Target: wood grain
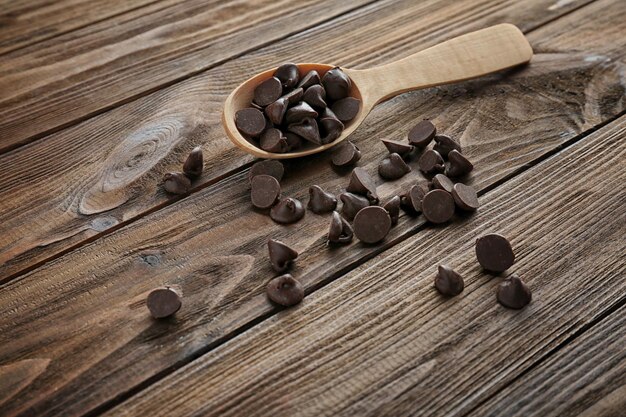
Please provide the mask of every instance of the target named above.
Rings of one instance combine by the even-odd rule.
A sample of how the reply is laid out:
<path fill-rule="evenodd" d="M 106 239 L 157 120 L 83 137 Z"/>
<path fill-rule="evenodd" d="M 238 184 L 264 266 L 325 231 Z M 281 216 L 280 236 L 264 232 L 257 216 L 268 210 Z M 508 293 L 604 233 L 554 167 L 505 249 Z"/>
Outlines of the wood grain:
<path fill-rule="evenodd" d="M 151 0 L 64 0 L 60 1 L 38 0 L 3 0 L 0 4 L 0 55 L 68 32 L 144 6 L 159 1 Z"/>
<path fill-rule="evenodd" d="M 266 215 L 250 210 L 246 171 L 222 180 L 182 200 L 0 287 L 0 366 L 29 358 L 51 359 L 45 371 L 0 410 L 7 415 L 75 415 L 106 405 L 139 386 L 145 386 L 274 311 L 262 292 L 272 273 L 267 258 L 265 243 L 269 236 L 293 243 L 301 253 L 293 273 L 303 280 L 309 292 L 418 231 L 423 219 L 403 216 L 383 246 L 367 247 L 357 243 L 331 251 L 326 248 L 325 236 L 329 218 L 308 213 L 301 223 L 285 227 L 274 224 Z M 622 52 L 619 26 L 603 25 L 593 33 L 607 41 L 607 61 L 601 66 L 585 59 L 589 53 L 568 50 L 581 44 L 575 39 L 543 44 L 550 50 L 524 70 L 466 84 L 404 95 L 378 107 L 354 139 L 365 152 L 361 165 L 372 173 L 385 152 L 379 137 L 396 137 L 421 117 L 431 117 L 441 129 L 462 140 L 466 153 L 478 166 L 471 181 L 479 190 L 489 187 L 620 110 L 623 81 L 618 50 Z M 326 155 L 290 163 L 283 184 L 284 194 L 305 199 L 308 185 L 317 184 L 335 193 L 347 184 L 345 174 L 330 171 Z M 150 289 L 161 284 L 180 285 L 185 303 L 175 320 L 154 323 L 146 312 L 144 300 Z M 543 39 L 558 38 L 574 22 L 586 21 L 587 13 L 617 15 L 603 7 L 589 7 L 561 23 L 557 21 L 530 35 Z M 413 183 L 419 176 L 416 172 L 400 181 L 381 184 L 378 192 L 384 200 Z"/>
<path fill-rule="evenodd" d="M 626 333 L 626 307 L 622 307 L 614 312 L 579 338 L 570 343 L 540 366 L 516 380 L 475 411 L 475 415 L 492 416 L 525 416 L 532 415 L 568 417 L 618 417 L 623 415 L 626 408 Z"/>
<path fill-rule="evenodd" d="M 308 0 L 295 2 L 287 0 L 224 1 L 216 0 L 170 0 L 171 6 L 163 8 L 161 3 L 121 15 L 116 18 L 75 31 L 40 44 L 5 55 L 0 63 L 0 129 L 3 133 L 0 143 L 0 153 L 95 114 L 225 61 L 368 3 L 373 0 L 358 0 L 347 2 Z"/>
<path fill-rule="evenodd" d="M 299 416 L 345 416 L 464 415 L 471 407 L 520 373 L 556 345 L 615 304 L 626 301 L 626 284 L 615 277 L 626 275 L 626 210 L 625 170 L 620 166 L 626 155 L 626 116 L 485 195 L 479 213 L 447 227 L 430 227 L 306 298 L 300 306 L 286 310 L 249 330 L 111 410 L 110 415 Z M 490 231 L 507 235 L 516 251 L 516 262 L 509 270 L 522 276 L 533 291 L 533 302 L 522 311 L 508 310 L 496 303 L 495 290 L 501 280 L 482 271 L 475 258 L 474 239 Z M 459 297 L 443 298 L 432 286 L 438 263 L 449 264 L 465 277 L 465 290 Z M 531 397 L 541 386 L 523 384 L 515 391 L 514 398 L 541 402 L 541 396 Z M 530 407 L 519 415 L 562 415 L 548 405 L 538 409 Z M 503 398 L 511 406 L 498 410 L 484 409 L 496 415 L 509 416 L 516 406 Z M 607 341 L 624 340 L 624 330 L 611 337 Z M 602 355 L 585 366 L 599 365 Z"/>
<path fill-rule="evenodd" d="M 572 3 L 562 9 L 547 10 L 543 1 L 505 3 L 501 0 L 415 2 L 408 0 L 396 3 L 383 3 L 357 10 L 323 26 L 227 63 L 186 81 L 148 96 L 0 157 L 0 165 L 8 169 L 0 179 L 0 279 L 14 276 L 24 269 L 40 263 L 171 202 L 171 198 L 162 193 L 159 183 L 165 172 L 179 169 L 187 154 L 195 145 L 202 145 L 207 162 L 204 173 L 195 186 L 197 190 L 246 165 L 252 158 L 236 150 L 226 138 L 220 122 L 223 101 L 237 84 L 264 68 L 292 59 L 329 62 L 358 68 L 378 65 L 404 57 L 453 36 L 503 21 L 509 21 L 530 29 L 568 10 Z M 574 72 L 573 66 L 581 65 L 580 84 L 574 87 L 575 95 L 568 94 L 556 100 L 569 102 L 576 116 L 568 116 L 569 108 L 551 114 L 558 120 L 548 128 L 557 141 L 565 140 L 623 109 L 617 96 L 604 100 L 605 86 L 618 89 L 620 67 L 608 61 L 584 62 L 585 55 L 576 56 L 564 53 L 541 56 L 545 71 L 560 70 Z M 364 141 L 375 126 L 387 126 L 386 134 L 393 136 L 409 128 L 412 120 L 424 116 L 434 117 L 458 96 L 471 99 L 460 86 L 400 97 L 394 106 L 376 110 L 355 140 Z M 623 52 L 619 25 L 616 29 L 603 28 L 602 34 L 610 40 L 597 51 L 606 51 L 608 57 Z M 580 109 L 587 101 L 586 78 L 598 78 L 598 97 L 589 97 L 589 111 Z M 462 133 L 476 110 L 470 110 L 454 129 Z M 365 149 L 382 149 L 376 136 L 360 143 Z M 532 135 L 532 128 L 514 120 L 520 128 L 519 136 Z M 439 108 L 429 111 L 423 99 L 442 103 Z M 441 119 L 444 127 L 453 126 L 458 112 L 449 119 Z M 549 90 L 567 88 L 562 80 L 557 80 Z M 564 46 L 567 50 L 579 45 L 569 40 Z M 344 44 L 360 45 L 347 53 Z M 544 88 L 536 81 L 533 88 Z"/>

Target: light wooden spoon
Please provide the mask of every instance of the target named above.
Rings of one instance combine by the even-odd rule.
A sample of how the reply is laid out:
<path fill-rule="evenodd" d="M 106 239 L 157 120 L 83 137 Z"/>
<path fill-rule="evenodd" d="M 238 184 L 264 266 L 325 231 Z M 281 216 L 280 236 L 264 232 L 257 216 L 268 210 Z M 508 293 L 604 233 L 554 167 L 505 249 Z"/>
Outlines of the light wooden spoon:
<path fill-rule="evenodd" d="M 331 143 L 288 153 L 273 153 L 262 150 L 242 136 L 235 125 L 235 113 L 242 108 L 249 107 L 252 100 L 255 87 L 263 81 L 273 75 L 275 68 L 263 72 L 249 79 L 240 85 L 229 95 L 224 104 L 223 121 L 226 132 L 233 143 L 245 151 L 261 158 L 278 159 L 295 158 L 320 152 L 336 145 L 347 138 L 362 122 L 375 105 L 398 94 L 413 90 L 457 82 L 482 76 L 529 62 L 533 54 L 532 48 L 520 30 L 512 24 L 500 24 L 454 38 L 389 64 L 365 70 L 341 69 L 351 78 L 352 84 L 351 96 L 361 99 L 362 103 L 360 111 L 354 119 L 347 124 L 341 136 Z M 333 65 L 304 63 L 297 64 L 302 75 L 311 70 L 317 70 L 321 77 L 325 72 L 334 67 Z"/>

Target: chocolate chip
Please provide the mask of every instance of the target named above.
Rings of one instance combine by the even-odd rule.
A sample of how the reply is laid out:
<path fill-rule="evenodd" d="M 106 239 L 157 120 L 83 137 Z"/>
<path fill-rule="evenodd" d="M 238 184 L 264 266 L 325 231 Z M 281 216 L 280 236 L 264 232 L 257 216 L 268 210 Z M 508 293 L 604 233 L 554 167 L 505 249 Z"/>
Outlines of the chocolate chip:
<path fill-rule="evenodd" d="M 452 195 L 457 206 L 461 209 L 467 211 L 474 211 L 479 207 L 479 203 L 476 192 L 473 187 L 460 183 L 456 183 L 453 188 Z"/>
<path fill-rule="evenodd" d="M 342 99 L 348 96 L 351 86 L 351 82 L 349 78 L 338 66 L 325 73 L 322 79 L 322 83 L 326 91 L 327 96 L 332 100 L 335 101 Z"/>
<path fill-rule="evenodd" d="M 475 248 L 478 261 L 483 268 L 489 271 L 500 273 L 512 266 L 515 260 L 515 256 L 511 245 L 507 239 L 503 236 L 498 234 L 488 234 L 477 239 Z"/>
<path fill-rule="evenodd" d="M 438 152 L 445 158 L 447 158 L 450 152 L 455 149 L 459 152 L 461 152 L 461 145 L 446 135 L 437 135 L 434 139 L 436 143 L 433 148 L 434 150 Z"/>
<path fill-rule="evenodd" d="M 318 145 L 322 144 L 318 126 L 316 120 L 310 117 L 304 119 L 300 122 L 291 124 L 288 126 L 288 130 L 293 133 L 309 141 Z"/>
<path fill-rule="evenodd" d="M 253 206 L 254 206 L 260 209 L 267 209 L 274 205 L 280 197 L 281 190 L 279 182 L 273 177 L 269 175 L 256 175 L 251 182 L 251 199 Z"/>
<path fill-rule="evenodd" d="M 418 213 L 422 211 L 422 202 L 424 197 L 429 191 L 428 185 L 424 183 L 418 184 L 411 187 L 408 192 L 401 196 L 401 207 L 405 209 L 408 213 Z"/>
<path fill-rule="evenodd" d="M 269 105 L 265 109 L 265 113 L 271 122 L 276 125 L 280 125 L 287 111 L 288 105 L 288 98 L 282 97 L 277 100 Z"/>
<path fill-rule="evenodd" d="M 454 186 L 454 182 L 449 179 L 448 177 L 443 174 L 438 174 L 433 177 L 432 182 L 434 188 L 437 189 L 441 189 L 446 191 L 450 193 L 452 193 L 453 188 Z"/>
<path fill-rule="evenodd" d="M 361 104 L 361 102 L 359 99 L 352 97 L 347 97 L 333 103 L 331 107 L 333 111 L 342 122 L 347 122 L 355 118 L 359 112 Z"/>
<path fill-rule="evenodd" d="M 288 307 L 300 303 L 304 297 L 304 290 L 299 281 L 295 279 L 289 274 L 285 274 L 271 280 L 266 287 L 266 292 L 270 300 L 280 305 Z"/>
<path fill-rule="evenodd" d="M 343 124 L 329 108 L 325 108 L 319 120 L 319 124 L 322 129 L 322 136 L 321 140 L 322 144 L 326 144 L 331 142 L 338 138 L 341 134 L 343 132 L 344 126 Z"/>
<path fill-rule="evenodd" d="M 286 102 L 290 105 L 299 103 L 302 98 L 304 94 L 304 90 L 301 88 L 295 88 L 280 98 L 283 98 L 288 101 Z"/>
<path fill-rule="evenodd" d="M 410 144 L 420 148 L 425 148 L 431 141 L 436 134 L 436 128 L 431 122 L 427 120 L 423 120 L 417 124 L 409 131 L 408 138 Z"/>
<path fill-rule="evenodd" d="M 329 242 L 334 243 L 339 243 L 343 244 L 351 242 L 353 238 L 353 230 L 351 226 L 346 219 L 340 216 L 338 212 L 333 211 L 329 230 L 328 237 Z"/>
<path fill-rule="evenodd" d="M 303 77 L 297 86 L 298 87 L 305 89 L 309 88 L 311 86 L 316 84 L 320 84 L 320 78 L 318 72 L 315 70 L 311 70 Z"/>
<path fill-rule="evenodd" d="M 437 277 L 435 279 L 435 287 L 442 295 L 451 296 L 455 296 L 461 293 L 464 288 L 464 282 L 463 277 L 448 266 L 439 264 Z"/>
<path fill-rule="evenodd" d="M 291 63 L 285 63 L 278 67 L 273 76 L 277 78 L 281 81 L 283 87 L 288 88 L 292 88 L 298 84 L 299 78 L 299 69 L 295 64 Z"/>
<path fill-rule="evenodd" d="M 250 167 L 249 176 L 249 180 L 258 175 L 269 175 L 275 178 L 280 182 L 284 174 L 284 165 L 279 161 L 270 159 L 257 162 Z"/>
<path fill-rule="evenodd" d="M 166 191 L 173 194 L 184 194 L 188 192 L 191 187 L 191 181 L 187 176 L 180 172 L 171 172 L 165 174 L 163 178 L 163 186 Z"/>
<path fill-rule="evenodd" d="M 288 151 L 291 151 L 296 150 L 301 147 L 303 143 L 303 139 L 297 135 L 291 132 L 288 132 L 284 134 L 288 145 Z"/>
<path fill-rule="evenodd" d="M 263 132 L 260 139 L 260 148 L 268 152 L 278 153 L 282 153 L 287 152 L 289 146 L 287 141 L 281 130 L 274 128 L 270 128 Z"/>
<path fill-rule="evenodd" d="M 343 204 L 342 209 L 342 214 L 346 219 L 351 220 L 355 217 L 356 213 L 361 210 L 361 209 L 370 205 L 370 203 L 368 199 L 359 195 L 348 192 L 340 194 L 340 198 Z"/>
<path fill-rule="evenodd" d="M 361 153 L 358 147 L 353 143 L 349 141 L 345 141 L 338 145 L 333 152 L 331 162 L 336 166 L 346 166 L 355 164 L 359 161 L 361 157 Z"/>
<path fill-rule="evenodd" d="M 414 146 L 406 144 L 402 142 L 384 139 L 380 139 L 386 147 L 389 153 L 396 153 L 403 157 L 407 156 L 414 150 Z"/>
<path fill-rule="evenodd" d="M 396 225 L 398 221 L 401 202 L 400 196 L 394 196 L 382 206 L 389 214 L 391 219 L 392 225 Z"/>
<path fill-rule="evenodd" d="M 274 239 L 268 239 L 268 247 L 270 262 L 272 266 L 275 271 L 281 273 L 287 270 L 290 266 L 292 261 L 298 257 L 298 252 L 293 249 L 284 243 Z"/>
<path fill-rule="evenodd" d="M 436 151 L 430 149 L 423 152 L 418 161 L 418 165 L 421 171 L 427 174 L 430 174 L 438 172 L 443 172 L 445 165 L 444 161 L 441 155 Z"/>
<path fill-rule="evenodd" d="M 450 177 L 459 177 L 463 176 L 467 174 L 473 170 L 473 164 L 464 156 L 457 150 L 453 148 L 448 154 L 449 165 L 446 170 L 446 174 Z"/>
<path fill-rule="evenodd" d="M 187 175 L 191 177 L 197 177 L 202 174 L 203 166 L 203 159 L 202 148 L 199 146 L 193 149 L 188 156 L 183 165 L 183 172 Z"/>
<path fill-rule="evenodd" d="M 317 118 L 318 114 L 310 105 L 305 102 L 301 102 L 296 105 L 288 109 L 286 116 L 286 123 L 290 124 L 294 123 L 298 123 L 307 118 Z"/>
<path fill-rule="evenodd" d="M 317 84 L 310 87 L 305 91 L 303 96 L 303 100 L 311 106 L 318 109 L 324 109 L 327 105 L 325 101 L 326 97 L 326 93 L 324 89 L 321 85 Z"/>
<path fill-rule="evenodd" d="M 264 115 L 260 110 L 253 108 L 245 108 L 236 112 L 235 117 L 235 123 L 239 131 L 244 134 L 253 137 L 259 136 L 265 128 L 266 122 Z"/>
<path fill-rule="evenodd" d="M 353 169 L 350 178 L 348 186 L 346 187 L 346 191 L 366 196 L 370 203 L 377 204 L 379 200 L 376 190 L 376 185 L 372 177 L 362 168 L 358 167 Z"/>
<path fill-rule="evenodd" d="M 146 304 L 152 316 L 157 319 L 169 317 L 175 314 L 182 306 L 181 298 L 176 291 L 168 287 L 164 288 L 157 288 L 150 292 L 147 298 Z"/>
<path fill-rule="evenodd" d="M 278 202 L 270 211 L 270 217 L 278 223 L 287 224 L 296 222 L 303 218 L 305 214 L 305 209 L 301 202 L 294 198 L 285 198 Z"/>
<path fill-rule="evenodd" d="M 316 185 L 314 185 L 309 188 L 309 197 L 308 208 L 316 214 L 320 214 L 328 212 L 335 210 L 337 203 L 337 198 L 333 194 L 326 192 L 320 187 Z"/>
<path fill-rule="evenodd" d="M 428 221 L 438 224 L 447 222 L 453 217 L 455 206 L 454 200 L 450 193 L 443 190 L 436 189 L 428 192 L 422 199 L 422 212 Z"/>
<path fill-rule="evenodd" d="M 378 172 L 381 177 L 388 180 L 394 180 L 400 178 L 412 170 L 405 162 L 400 155 L 396 153 L 392 153 L 386 158 L 382 160 L 378 167 Z"/>
<path fill-rule="evenodd" d="M 497 299 L 499 303 L 508 308 L 515 309 L 521 309 L 530 303 L 532 299 L 532 294 L 529 288 L 517 275 L 513 274 L 507 278 L 498 286 L 497 293 Z"/>
<path fill-rule="evenodd" d="M 371 244 L 379 242 L 385 238 L 390 231 L 392 222 L 389 213 L 383 207 L 375 206 L 369 206 L 360 210 L 356 215 L 353 222 L 354 232 L 357 238 L 363 242 Z"/>
<path fill-rule="evenodd" d="M 280 80 L 275 77 L 271 77 L 260 84 L 255 88 L 254 93 L 254 102 L 260 106 L 266 106 L 272 103 L 278 99 L 282 94 L 282 85 Z"/>

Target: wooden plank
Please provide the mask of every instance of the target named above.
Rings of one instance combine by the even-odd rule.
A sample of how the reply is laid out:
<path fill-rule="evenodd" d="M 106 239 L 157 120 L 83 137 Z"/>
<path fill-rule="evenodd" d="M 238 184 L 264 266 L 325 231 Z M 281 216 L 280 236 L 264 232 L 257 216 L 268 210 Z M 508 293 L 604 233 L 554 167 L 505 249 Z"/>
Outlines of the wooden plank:
<path fill-rule="evenodd" d="M 623 306 L 603 321 L 559 351 L 548 360 L 508 386 L 475 411 L 475 415 L 490 416 L 526 416 L 531 415 L 569 417 L 620 417 L 626 409 L 626 332 L 626 307 Z"/>
<path fill-rule="evenodd" d="M 0 165 L 8 170 L 0 179 L 0 261 L 0 279 L 10 277 L 112 230 L 173 200 L 160 189 L 159 182 L 165 172 L 178 169 L 189 151 L 196 145 L 202 145 L 207 161 L 204 176 L 195 184 L 200 189 L 252 161 L 251 157 L 235 150 L 226 137 L 220 122 L 222 104 L 226 96 L 236 85 L 259 69 L 287 60 L 335 62 L 347 66 L 372 66 L 398 59 L 453 36 L 504 21 L 511 21 L 528 30 L 569 10 L 571 2 L 563 9 L 549 9 L 542 0 L 509 3 L 501 0 L 463 1 L 441 0 L 420 2 L 386 2 L 355 11 L 323 26 L 213 69 L 206 73 L 131 103 L 33 144 L 0 157 Z M 367 140 L 364 132 L 376 125 L 387 125 L 389 134 L 399 129 L 408 129 L 412 119 L 428 115 L 435 117 L 440 110 L 429 111 L 423 100 L 439 101 L 442 110 L 453 100 L 441 94 L 462 94 L 462 89 L 447 88 L 408 95 L 394 102 L 396 107 L 385 107 L 371 115 L 356 140 Z M 616 100 L 608 100 L 617 105 L 585 113 L 582 117 L 560 119 L 552 127 L 556 140 L 567 140 L 585 128 L 620 110 L 621 106 Z M 581 83 L 572 99 L 583 106 L 587 100 Z M 590 77 L 601 62 L 583 63 Z M 559 60 L 569 60 L 569 56 L 555 56 L 552 62 L 547 55 L 540 59 L 559 65 Z M 443 125 L 451 126 L 458 113 L 442 120 Z M 460 133 L 469 122 L 470 114 L 455 130 Z M 372 137 L 365 147 L 380 146 L 376 137 Z M 360 45 L 346 53 L 344 44 Z M 615 50 L 619 50 L 621 38 L 614 36 L 617 40 Z"/>
<path fill-rule="evenodd" d="M 218 0 L 170 0 L 172 7 L 162 8 L 161 4 L 124 14 L 114 18 L 4 56 L 0 63 L 0 129 L 3 133 L 0 143 L 0 152 L 6 151 L 110 108 L 206 69 L 238 55 L 262 46 L 373 1 L 369 0 L 358 0 L 347 2 L 308 0 L 295 2 L 288 0 L 222 1 Z"/>
<path fill-rule="evenodd" d="M 294 273 L 303 280 L 309 292 L 419 230 L 423 220 L 403 217 L 384 245 L 371 248 L 355 244 L 329 252 L 324 241 L 329 217 L 307 214 L 304 221 L 288 227 L 275 225 L 268 217 L 249 209 L 246 171 L 230 177 L 110 235 L 0 287 L 0 365 L 33 358 L 50 360 L 44 371 L 1 409 L 6 414 L 31 413 L 72 416 L 107 404 L 175 369 L 273 311 L 263 293 L 264 285 L 273 274 L 267 260 L 265 242 L 269 236 L 297 243 L 300 255 Z M 585 59 L 589 53 L 568 51 L 572 44 L 560 41 L 550 45 L 550 54 L 540 57 L 526 70 L 472 83 L 409 94 L 378 107 L 355 139 L 364 151 L 362 166 L 373 172 L 384 151 L 378 139 L 406 132 L 418 117 L 432 117 L 441 128 L 461 138 L 469 157 L 478 165 L 472 182 L 482 190 L 558 147 L 591 124 L 596 124 L 621 106 L 616 91 L 622 91 L 619 53 L 610 53 L 602 66 Z M 328 169 L 328 155 L 290 163 L 283 185 L 285 194 L 304 198 L 311 183 L 336 192 L 346 184 L 346 178 Z M 186 303 L 174 321 L 156 323 L 147 316 L 144 301 L 149 290 L 162 283 L 181 286 Z M 417 173 L 400 181 L 383 184 L 378 191 L 385 199 L 416 180 Z M 595 36 L 604 36 L 611 48 L 620 49 L 620 39 L 609 24 L 597 29 Z M 564 26 L 554 24 L 533 34 L 544 39 L 561 35 Z M 594 7 L 589 10 L 597 17 L 616 12 Z M 583 13 L 574 17 L 585 23 L 589 17 Z M 583 114 L 584 109 L 599 109 Z"/>
<path fill-rule="evenodd" d="M 159 0 L 119 0 L 115 1 L 97 0 L 64 0 L 60 1 L 38 0 L 5 0 L 0 3 L 0 55 L 76 29 L 149 4 L 154 3 Z"/>
<path fill-rule="evenodd" d="M 183 368 L 111 410 L 110 415 L 295 416 L 333 416 L 464 415 L 476 403 L 506 383 L 571 334 L 615 304 L 626 300 L 626 284 L 615 277 L 626 275 L 626 213 L 623 209 L 626 202 L 626 171 L 621 163 L 626 157 L 626 116 L 487 194 L 477 215 L 447 227 L 428 228 L 308 297 L 301 305 L 276 315 Z M 495 290 L 501 280 L 483 272 L 475 259 L 474 243 L 477 236 L 494 231 L 509 237 L 516 252 L 516 262 L 509 270 L 522 276 L 533 291 L 533 302 L 521 311 L 504 309 L 496 301 Z M 459 297 L 443 298 L 432 286 L 437 263 L 449 264 L 465 277 L 465 290 Z M 524 400 L 534 389 L 520 387 L 515 396 Z M 547 415 L 533 407 L 520 415 Z M 514 406 L 492 414 L 509 416 Z"/>

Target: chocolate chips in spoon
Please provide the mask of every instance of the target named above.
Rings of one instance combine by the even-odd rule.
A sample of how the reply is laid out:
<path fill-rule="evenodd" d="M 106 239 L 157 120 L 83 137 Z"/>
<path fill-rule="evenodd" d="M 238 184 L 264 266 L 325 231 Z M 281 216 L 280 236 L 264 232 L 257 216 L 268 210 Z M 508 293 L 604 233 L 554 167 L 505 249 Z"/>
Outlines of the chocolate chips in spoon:
<path fill-rule="evenodd" d="M 283 90 L 281 81 L 277 77 L 272 77 L 260 83 L 255 89 L 254 92 L 254 103 L 260 106 L 264 107 L 272 103 L 278 99 L 282 94 Z"/>
<path fill-rule="evenodd" d="M 280 305 L 288 307 L 300 303 L 304 297 L 304 289 L 299 281 L 294 278 L 289 274 L 285 274 L 271 280 L 266 287 L 266 292 L 270 300 Z"/>
<path fill-rule="evenodd" d="M 273 76 L 279 79 L 283 87 L 288 89 L 294 87 L 298 84 L 299 80 L 299 70 L 296 64 L 292 63 L 285 63 L 278 67 Z"/>
<path fill-rule="evenodd" d="M 351 82 L 349 78 L 339 67 L 336 67 L 326 72 L 321 81 L 326 91 L 327 96 L 334 101 L 342 99 L 348 96 L 351 86 Z"/>
<path fill-rule="evenodd" d="M 284 243 L 274 239 L 268 239 L 268 248 L 270 261 L 273 268 L 276 272 L 282 273 L 287 270 L 291 264 L 291 262 L 298 257 L 298 252 L 293 249 Z"/>
<path fill-rule="evenodd" d="M 251 108 L 245 108 L 237 111 L 235 115 L 235 123 L 240 132 L 251 137 L 257 137 L 262 133 L 266 126 L 266 121 L 262 112 L 255 108 L 249 107 Z"/>
<path fill-rule="evenodd" d="M 339 120 L 343 122 L 348 122 L 355 118 L 359 112 L 361 105 L 361 101 L 354 97 L 346 97 L 337 101 L 331 106 L 332 111 L 336 114 Z"/>

